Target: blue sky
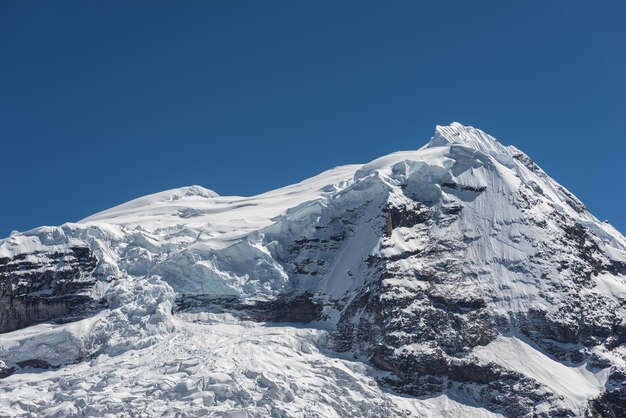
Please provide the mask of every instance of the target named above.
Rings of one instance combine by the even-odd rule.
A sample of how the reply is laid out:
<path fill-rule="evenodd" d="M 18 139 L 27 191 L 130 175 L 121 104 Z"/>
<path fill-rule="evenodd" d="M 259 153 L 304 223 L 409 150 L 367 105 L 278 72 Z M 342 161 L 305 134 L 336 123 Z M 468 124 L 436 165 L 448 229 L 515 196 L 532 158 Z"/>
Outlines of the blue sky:
<path fill-rule="evenodd" d="M 0 167 L 3 171 L 0 204 L 0 236 L 42 225 L 73 221 L 141 195 L 197 183 L 223 194 L 249 195 L 293 183 L 336 165 L 368 161 L 393 151 L 419 148 L 431 137 L 435 125 L 456 121 L 478 127 L 527 153 L 552 176 L 580 197 L 596 215 L 626 232 L 625 154 L 626 90 L 626 1 L 315 1 L 170 1 L 122 1 L 0 1 Z"/>

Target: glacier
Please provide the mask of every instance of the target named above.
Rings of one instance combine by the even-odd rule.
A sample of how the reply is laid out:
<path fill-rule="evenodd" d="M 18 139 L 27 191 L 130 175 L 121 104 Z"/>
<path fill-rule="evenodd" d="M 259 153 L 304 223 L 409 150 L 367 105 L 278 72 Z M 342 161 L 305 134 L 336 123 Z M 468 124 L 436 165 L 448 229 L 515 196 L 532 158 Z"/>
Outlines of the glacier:
<path fill-rule="evenodd" d="M 608 223 L 597 220 L 572 193 L 552 179 L 524 153 L 475 128 L 456 123 L 437 127 L 434 136 L 421 149 L 394 153 L 365 164 L 337 167 L 296 184 L 251 197 L 223 196 L 200 186 L 185 187 L 142 197 L 91 216 L 79 222 L 15 233 L 0 241 L 0 416 L 622 416 L 626 415 L 626 238 Z"/>

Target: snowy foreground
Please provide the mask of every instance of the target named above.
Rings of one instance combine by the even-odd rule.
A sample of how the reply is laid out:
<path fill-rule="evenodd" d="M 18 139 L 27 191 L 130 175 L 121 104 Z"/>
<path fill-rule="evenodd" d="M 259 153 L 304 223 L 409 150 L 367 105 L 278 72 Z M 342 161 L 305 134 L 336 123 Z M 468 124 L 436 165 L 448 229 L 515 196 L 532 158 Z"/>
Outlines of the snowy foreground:
<path fill-rule="evenodd" d="M 185 187 L 140 198 L 73 223 L 12 234 L 0 242 L 0 416 L 92 416 L 363 417 L 626 416 L 626 239 L 609 224 L 596 219 L 577 198 L 547 175 L 520 150 L 502 144 L 480 130 L 454 123 L 437 129 L 433 138 L 419 150 L 394 153 L 366 164 L 337 167 L 305 181 L 253 197 L 221 196 L 200 186 Z"/>
<path fill-rule="evenodd" d="M 114 355 L 102 354 L 89 361 L 71 365 L 55 371 L 27 370 L 6 378 L 0 387 L 0 415 L 21 415 L 30 412 L 42 416 L 193 416 L 245 417 L 254 416 L 300 416 L 323 417 L 346 416 L 496 416 L 488 412 L 452 400 L 446 395 L 420 400 L 395 394 L 379 386 L 373 377 L 379 373 L 366 364 L 324 349 L 327 332 L 318 329 L 290 326 L 273 326 L 240 321 L 229 314 L 185 314 L 171 321 L 176 330 L 144 347 Z M 2 342 L 19 339 L 19 331 L 3 338 Z M 49 326 L 38 326 L 42 332 L 59 331 Z"/>

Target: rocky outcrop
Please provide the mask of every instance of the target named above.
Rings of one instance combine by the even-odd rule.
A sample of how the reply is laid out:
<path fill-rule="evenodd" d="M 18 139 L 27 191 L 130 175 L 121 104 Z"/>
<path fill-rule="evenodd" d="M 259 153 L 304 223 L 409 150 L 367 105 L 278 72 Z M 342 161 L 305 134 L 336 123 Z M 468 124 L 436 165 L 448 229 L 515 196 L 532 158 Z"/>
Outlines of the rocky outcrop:
<path fill-rule="evenodd" d="M 589 402 L 588 416 L 606 418 L 604 417 L 616 418 L 626 416 L 626 371 L 616 368 L 611 371 L 607 382 L 605 391 L 599 396 Z"/>
<path fill-rule="evenodd" d="M 375 275 L 341 308 L 341 314 L 334 336 L 334 350 L 354 352 L 357 357 L 366 357 L 374 366 L 391 373 L 383 382 L 398 391 L 417 396 L 437 395 L 451 389 L 460 390 L 487 408 L 508 416 L 578 416 L 579 412 L 562 407 L 557 396 L 535 380 L 492 363 L 480 364 L 471 355 L 474 347 L 485 346 L 502 334 L 523 333 L 551 355 L 562 361 L 576 364 L 591 363 L 591 348 L 598 346 L 617 347 L 624 344 L 624 317 L 619 305 L 601 294 L 585 291 L 595 286 L 593 279 L 597 274 L 614 272 L 614 264 L 601 251 L 594 235 L 581 225 L 568 223 L 564 217 L 556 218 L 561 226 L 554 235 L 535 243 L 537 248 L 559 247 L 560 251 L 540 251 L 533 257 L 535 264 L 505 264 L 511 271 L 537 278 L 537 284 L 546 290 L 539 295 L 537 306 L 521 313 L 494 309 L 500 295 L 486 293 L 478 284 L 477 270 L 464 256 L 474 240 L 448 234 L 448 239 L 432 234 L 435 224 L 449 226 L 457 222 L 462 206 L 448 205 L 435 209 L 416 203 L 412 205 L 391 206 L 384 209 L 387 219 L 381 231 L 381 252 L 364 260 Z M 590 404 L 588 413 L 597 416 L 624 416 L 624 380 L 620 371 L 613 371 L 605 392 Z M 418 250 L 385 253 L 384 249 L 394 247 L 391 237 L 399 234 L 406 243 L 421 237 L 427 244 Z M 538 413 L 535 408 L 540 403 L 552 404 L 546 412 Z M 542 267 L 555 265 L 562 259 L 569 259 L 568 264 L 549 270 Z M 539 308 L 554 303 L 558 293 L 558 309 Z M 530 217 L 527 225 L 536 225 Z M 460 208 L 453 211 L 447 210 L 451 206 Z M 596 371 L 604 367 L 596 364 Z"/>
<path fill-rule="evenodd" d="M 10 258 L 0 258 L 0 332 L 9 332 L 39 322 L 56 319 L 67 322 L 77 319 L 89 311 L 93 302 L 90 290 L 97 280 L 93 273 L 96 267 L 97 259 L 90 249 L 85 247 L 72 247 L 66 252 L 39 252 L 20 254 Z"/>
<path fill-rule="evenodd" d="M 284 295 L 273 300 L 246 300 L 235 296 L 229 297 L 216 297 L 208 295 L 183 295 L 177 299 L 175 311 L 180 312 L 200 311 L 219 312 L 229 312 L 234 313 L 242 319 L 256 321 L 286 323 L 308 323 L 322 319 L 322 312 L 323 306 L 309 293 L 293 295 Z"/>

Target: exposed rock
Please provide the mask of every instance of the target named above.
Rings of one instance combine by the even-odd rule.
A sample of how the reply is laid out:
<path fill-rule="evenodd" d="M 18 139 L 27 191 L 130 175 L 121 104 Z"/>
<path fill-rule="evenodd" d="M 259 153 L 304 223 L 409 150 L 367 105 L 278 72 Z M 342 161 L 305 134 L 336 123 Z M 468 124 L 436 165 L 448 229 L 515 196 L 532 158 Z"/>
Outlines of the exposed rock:
<path fill-rule="evenodd" d="M 184 295 L 176 300 L 176 312 L 192 311 L 231 312 L 235 313 L 243 319 L 268 322 L 308 323 L 322 319 L 322 304 L 314 300 L 312 294 L 305 293 L 296 295 L 285 295 L 273 300 L 262 301 L 241 299 L 235 296 L 231 297 L 216 297 L 208 295 Z"/>
<path fill-rule="evenodd" d="M 57 319 L 65 321 L 75 320 L 89 311 L 90 305 L 93 301 L 90 295 L 90 289 L 97 280 L 93 275 L 97 262 L 95 255 L 87 247 L 72 247 L 66 252 L 56 252 L 20 254 L 12 258 L 0 258 L 0 332 L 7 332 L 27 326 L 34 323 Z"/>

